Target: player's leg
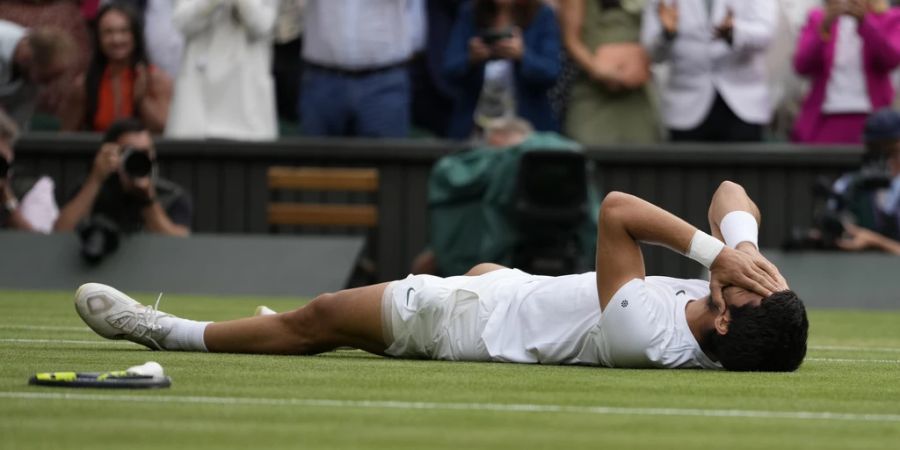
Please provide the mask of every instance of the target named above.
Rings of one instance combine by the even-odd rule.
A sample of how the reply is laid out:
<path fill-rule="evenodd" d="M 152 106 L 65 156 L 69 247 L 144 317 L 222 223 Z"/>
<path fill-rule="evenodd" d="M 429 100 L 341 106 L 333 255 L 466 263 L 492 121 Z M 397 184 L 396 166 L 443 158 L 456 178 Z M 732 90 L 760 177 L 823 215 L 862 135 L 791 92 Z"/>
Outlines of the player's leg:
<path fill-rule="evenodd" d="M 75 295 L 75 308 L 87 325 L 100 335 L 110 339 L 126 339 L 159 350 L 207 351 L 241 353 L 294 354 L 311 354 L 326 351 L 339 346 L 351 346 L 381 355 L 386 348 L 382 330 L 381 300 L 387 283 L 321 295 L 305 306 L 290 312 L 217 323 L 201 322 L 180 318 L 141 304 L 125 294 L 109 286 L 95 283 L 89 283 L 80 287 Z"/>
<path fill-rule="evenodd" d="M 213 352 L 280 354 L 313 354 L 331 350 L 337 347 L 346 346 L 357 348 L 381 355 L 387 347 L 382 330 L 382 298 L 387 282 L 376 285 L 346 290 L 335 293 L 320 295 L 307 305 L 292 311 L 279 314 L 253 317 L 209 324 L 206 328 L 204 338 L 207 349 Z"/>

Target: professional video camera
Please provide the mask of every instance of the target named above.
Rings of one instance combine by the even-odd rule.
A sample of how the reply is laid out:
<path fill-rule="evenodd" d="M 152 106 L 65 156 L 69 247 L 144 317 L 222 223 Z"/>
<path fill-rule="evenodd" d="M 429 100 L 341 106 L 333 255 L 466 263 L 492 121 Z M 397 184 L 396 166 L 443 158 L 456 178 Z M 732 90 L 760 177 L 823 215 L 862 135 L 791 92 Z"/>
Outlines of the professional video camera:
<path fill-rule="evenodd" d="M 845 223 L 852 223 L 887 235 L 896 234 L 889 230 L 879 229 L 879 212 L 875 203 L 877 192 L 890 187 L 891 178 L 883 158 L 867 154 L 859 171 L 843 175 L 836 184 L 824 177 L 819 177 L 813 187 L 813 191 L 817 204 L 814 214 L 813 228 L 795 228 L 783 246 L 784 250 L 802 250 L 811 249 L 832 250 L 838 248 L 836 243 L 845 233 Z"/>

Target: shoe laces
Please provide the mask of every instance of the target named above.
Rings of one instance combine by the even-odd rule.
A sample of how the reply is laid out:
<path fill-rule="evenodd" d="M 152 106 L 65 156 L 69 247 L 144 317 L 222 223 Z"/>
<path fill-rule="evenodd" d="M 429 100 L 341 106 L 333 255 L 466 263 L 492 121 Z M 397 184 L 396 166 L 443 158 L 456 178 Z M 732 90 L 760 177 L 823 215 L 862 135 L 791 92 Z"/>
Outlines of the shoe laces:
<path fill-rule="evenodd" d="M 158 324 L 159 314 L 158 306 L 164 293 L 161 292 L 158 297 L 154 305 L 150 306 L 150 305 L 145 306 L 143 312 L 138 316 L 139 323 L 143 324 L 146 328 L 146 338 L 153 343 L 157 350 L 163 350 L 162 346 L 153 338 L 153 332 L 161 329 L 161 325 Z"/>

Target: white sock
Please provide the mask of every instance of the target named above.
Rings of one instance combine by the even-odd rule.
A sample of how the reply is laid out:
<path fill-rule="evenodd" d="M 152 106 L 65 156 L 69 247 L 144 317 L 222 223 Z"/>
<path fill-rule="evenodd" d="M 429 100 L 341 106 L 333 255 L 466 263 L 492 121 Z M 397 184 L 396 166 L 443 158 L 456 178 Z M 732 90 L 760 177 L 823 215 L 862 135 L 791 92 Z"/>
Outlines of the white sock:
<path fill-rule="evenodd" d="M 161 325 L 171 327 L 171 331 L 159 344 L 167 350 L 184 351 L 193 351 L 206 352 L 208 351 L 204 341 L 204 333 L 207 326 L 210 322 L 200 322 L 172 316 L 160 319 Z"/>

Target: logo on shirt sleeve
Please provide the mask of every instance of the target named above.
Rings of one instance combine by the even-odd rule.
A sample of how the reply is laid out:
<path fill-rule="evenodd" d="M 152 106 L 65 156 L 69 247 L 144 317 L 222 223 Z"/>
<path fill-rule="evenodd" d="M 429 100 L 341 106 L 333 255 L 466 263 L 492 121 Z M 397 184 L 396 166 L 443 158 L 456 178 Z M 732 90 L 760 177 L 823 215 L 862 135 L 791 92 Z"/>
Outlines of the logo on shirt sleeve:
<path fill-rule="evenodd" d="M 627 299 L 623 299 L 621 303 L 620 304 L 622 308 L 623 308 L 627 307 L 629 303 Z"/>

